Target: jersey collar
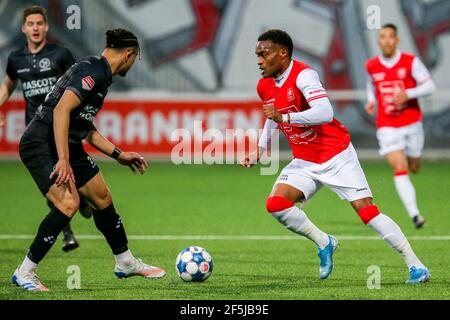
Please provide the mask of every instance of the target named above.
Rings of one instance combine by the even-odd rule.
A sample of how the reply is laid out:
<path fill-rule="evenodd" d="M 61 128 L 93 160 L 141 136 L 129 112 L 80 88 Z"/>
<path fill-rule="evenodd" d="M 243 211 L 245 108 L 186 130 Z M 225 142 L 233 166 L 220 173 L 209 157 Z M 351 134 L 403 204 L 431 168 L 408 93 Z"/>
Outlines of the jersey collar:
<path fill-rule="evenodd" d="M 286 80 L 289 76 L 290 73 L 293 66 L 293 61 L 292 59 L 289 66 L 283 73 L 283 74 L 276 78 L 275 79 L 275 85 L 278 87 L 282 87 Z"/>
<path fill-rule="evenodd" d="M 28 47 L 28 43 L 27 42 L 24 46 L 24 53 L 27 55 L 37 55 L 43 52 L 44 52 L 48 45 L 49 44 L 47 40 L 45 44 L 38 52 L 34 53 L 31 52 Z"/>
<path fill-rule="evenodd" d="M 381 64 L 387 68 L 391 68 L 398 63 L 401 57 L 401 51 L 397 49 L 395 55 L 391 58 L 386 58 L 382 55 L 379 55 L 379 60 Z"/>

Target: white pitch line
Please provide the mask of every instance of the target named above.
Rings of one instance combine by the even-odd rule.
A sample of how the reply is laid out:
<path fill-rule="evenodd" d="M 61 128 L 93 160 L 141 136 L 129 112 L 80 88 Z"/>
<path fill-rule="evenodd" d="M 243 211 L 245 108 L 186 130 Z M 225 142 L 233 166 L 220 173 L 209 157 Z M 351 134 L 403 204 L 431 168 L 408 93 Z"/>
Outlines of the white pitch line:
<path fill-rule="evenodd" d="M 268 235 L 267 235 L 127 235 L 128 239 L 133 240 L 165 240 L 169 241 L 184 240 L 239 240 L 243 241 L 258 240 L 272 241 L 295 240 L 306 240 L 306 238 L 299 236 Z M 438 235 L 436 236 L 406 236 L 410 240 L 441 241 L 450 241 L 450 235 Z M 368 241 L 375 240 L 381 240 L 381 238 L 377 236 L 339 235 L 335 236 L 340 240 L 347 240 L 351 241 L 356 240 Z M 35 235 L 19 234 L 0 234 L 0 240 L 26 240 L 33 239 Z M 77 234 L 75 238 L 85 240 L 104 240 L 103 236 L 99 235 L 87 235 Z"/>

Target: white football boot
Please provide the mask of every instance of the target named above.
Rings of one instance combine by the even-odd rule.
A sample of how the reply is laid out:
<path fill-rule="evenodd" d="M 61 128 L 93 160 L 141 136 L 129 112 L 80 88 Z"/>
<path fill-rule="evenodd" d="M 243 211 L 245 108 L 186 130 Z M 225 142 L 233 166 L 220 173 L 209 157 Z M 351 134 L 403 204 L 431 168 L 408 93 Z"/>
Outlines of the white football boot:
<path fill-rule="evenodd" d="M 164 269 L 157 267 L 145 264 L 141 259 L 134 258 L 134 264 L 128 267 L 124 268 L 117 265 L 115 266 L 114 273 L 118 278 L 126 278 L 134 276 L 141 276 L 147 279 L 154 279 L 164 277 L 166 273 Z"/>
<path fill-rule="evenodd" d="M 32 291 L 49 291 L 49 289 L 44 286 L 40 281 L 34 270 L 33 272 L 27 273 L 20 272 L 19 268 L 17 268 L 14 273 L 12 277 L 12 283 L 27 290 Z"/>

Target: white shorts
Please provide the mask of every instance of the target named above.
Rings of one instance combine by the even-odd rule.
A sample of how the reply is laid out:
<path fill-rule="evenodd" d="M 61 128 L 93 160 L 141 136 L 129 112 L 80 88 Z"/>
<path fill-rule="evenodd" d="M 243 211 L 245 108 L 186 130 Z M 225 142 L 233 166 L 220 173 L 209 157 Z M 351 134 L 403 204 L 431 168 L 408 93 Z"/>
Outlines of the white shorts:
<path fill-rule="evenodd" d="M 379 154 L 383 156 L 391 152 L 399 150 L 404 150 L 406 155 L 409 157 L 421 157 L 424 145 L 424 134 L 422 122 L 420 121 L 406 126 L 397 128 L 391 127 L 383 127 L 377 130 L 376 134 L 380 147 Z"/>
<path fill-rule="evenodd" d="M 324 184 L 344 200 L 353 201 L 363 198 L 372 197 L 372 194 L 354 148 L 351 143 L 348 148 L 324 163 L 318 164 L 298 159 L 294 159 L 283 169 L 275 183 L 276 184 L 280 183 L 287 184 L 303 192 L 305 198 L 304 202 L 308 201 Z"/>

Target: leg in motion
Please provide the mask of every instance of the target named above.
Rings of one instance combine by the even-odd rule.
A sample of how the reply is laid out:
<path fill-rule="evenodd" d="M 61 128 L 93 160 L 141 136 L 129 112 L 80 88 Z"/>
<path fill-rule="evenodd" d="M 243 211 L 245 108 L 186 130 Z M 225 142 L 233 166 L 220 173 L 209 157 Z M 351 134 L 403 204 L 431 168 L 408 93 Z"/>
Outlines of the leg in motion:
<path fill-rule="evenodd" d="M 141 260 L 134 257 L 128 248 L 128 244 L 126 233 L 120 217 L 117 213 L 114 207 L 111 194 L 100 172 L 99 171 L 92 179 L 79 189 L 80 194 L 86 198 L 94 206 L 93 215 L 94 221 L 97 228 L 103 234 L 111 249 L 116 261 L 116 266 L 114 272 L 117 277 L 121 278 L 125 278 L 133 276 L 141 276 L 147 278 L 159 278 L 164 276 L 165 272 L 163 269 L 145 264 Z"/>
<path fill-rule="evenodd" d="M 63 229 L 63 241 L 62 250 L 66 252 L 72 251 L 73 250 L 79 247 L 79 243 L 75 237 L 70 225 L 70 221 Z M 51 210 L 54 207 L 52 203 L 47 198 L 47 205 Z"/>
<path fill-rule="evenodd" d="M 72 181 L 69 184 L 58 187 L 54 185 L 50 188 L 46 196 L 54 205 L 47 216 L 44 218 L 39 227 L 36 235 L 30 247 L 27 255 L 22 263 L 16 270 L 13 275 L 12 282 L 17 285 L 28 290 L 37 290 L 44 291 L 48 290 L 40 281 L 36 274 L 38 263 L 44 258 L 55 242 L 58 236 L 64 228 L 70 221 L 71 218 L 78 209 L 79 201 L 78 193 L 76 192 L 76 188 Z"/>
<path fill-rule="evenodd" d="M 428 270 L 419 259 L 414 252 L 410 244 L 398 225 L 392 219 L 380 212 L 376 206 L 372 202 L 372 198 L 363 198 L 351 202 L 352 206 L 358 214 L 363 222 L 379 234 L 382 239 L 391 247 L 399 253 L 402 257 L 409 269 L 410 276 L 407 282 L 411 284 L 416 283 L 425 282 L 429 280 L 430 274 Z"/>
<path fill-rule="evenodd" d="M 386 157 L 394 172 L 394 183 L 398 194 L 416 228 L 422 228 L 425 222 L 424 218 L 421 216 L 417 205 L 416 192 L 408 173 L 408 167 L 413 170 L 412 172 L 416 173 L 420 167 L 420 161 L 414 160 L 411 162 L 408 157 L 408 162 L 403 150 L 389 152 Z"/>
<path fill-rule="evenodd" d="M 337 247 L 338 243 L 336 238 L 323 232 L 309 220 L 304 211 L 295 206 L 295 203 L 303 200 L 304 196 L 303 192 L 289 185 L 281 183 L 276 183 L 266 202 L 266 209 L 276 219 L 288 229 L 313 241 L 318 247 L 318 255 L 320 259 L 320 279 L 326 279 L 331 273 L 333 266 L 332 256 Z"/>

